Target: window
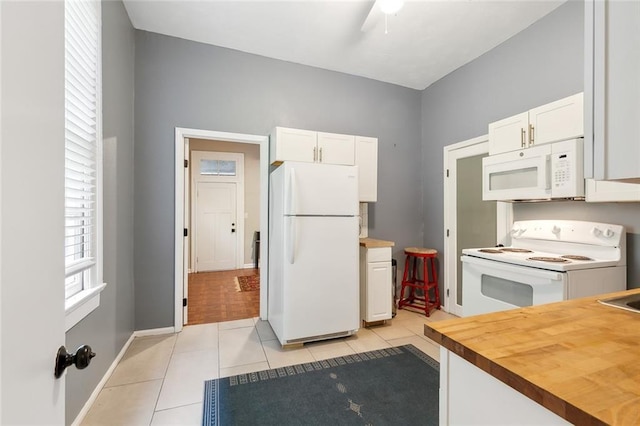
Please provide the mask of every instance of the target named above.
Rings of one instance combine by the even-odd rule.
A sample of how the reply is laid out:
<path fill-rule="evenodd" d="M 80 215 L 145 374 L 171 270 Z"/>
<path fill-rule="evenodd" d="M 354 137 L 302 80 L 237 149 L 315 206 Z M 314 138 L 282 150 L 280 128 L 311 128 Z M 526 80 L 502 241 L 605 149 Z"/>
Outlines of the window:
<path fill-rule="evenodd" d="M 65 237 L 64 244 L 65 266 L 65 292 L 68 329 L 93 310 L 99 303 L 99 293 L 104 287 L 102 280 L 102 225 L 101 220 L 102 194 L 101 75 L 101 28 L 100 1 L 65 0 Z"/>
<path fill-rule="evenodd" d="M 236 176 L 236 161 L 220 160 L 200 159 L 200 174 L 207 176 Z"/>

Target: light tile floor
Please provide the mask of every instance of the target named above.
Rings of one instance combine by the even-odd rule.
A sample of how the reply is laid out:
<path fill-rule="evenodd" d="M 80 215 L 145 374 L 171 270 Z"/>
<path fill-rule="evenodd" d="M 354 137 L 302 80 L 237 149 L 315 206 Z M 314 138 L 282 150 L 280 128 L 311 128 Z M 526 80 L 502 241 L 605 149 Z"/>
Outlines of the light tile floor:
<path fill-rule="evenodd" d="M 176 334 L 135 338 L 83 421 L 82 425 L 201 425 L 202 409 L 205 380 L 331 358 L 339 356 L 411 343 L 437 361 L 439 357 L 439 346 L 423 335 L 424 322 L 437 321 L 456 317 L 438 310 L 429 317 L 406 310 L 399 310 L 395 318 L 384 325 L 359 330 L 355 335 L 345 338 L 305 344 L 302 348 L 283 349 L 268 323 L 257 318 L 219 323 L 188 326 Z"/>

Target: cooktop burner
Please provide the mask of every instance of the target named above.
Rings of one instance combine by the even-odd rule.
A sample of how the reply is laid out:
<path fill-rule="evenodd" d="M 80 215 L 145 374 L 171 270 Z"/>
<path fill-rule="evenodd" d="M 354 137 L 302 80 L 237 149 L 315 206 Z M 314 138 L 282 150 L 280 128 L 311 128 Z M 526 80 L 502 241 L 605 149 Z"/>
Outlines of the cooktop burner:
<path fill-rule="evenodd" d="M 532 253 L 533 251 L 528 249 L 520 248 L 501 248 L 500 250 L 503 252 L 523 253 Z"/>
<path fill-rule="evenodd" d="M 531 257 L 527 259 L 529 260 L 540 261 L 554 263 L 566 263 L 571 262 L 567 259 L 566 259 L 558 257 Z"/>
<path fill-rule="evenodd" d="M 503 251 L 496 249 L 480 249 L 479 252 L 487 253 L 491 253 L 498 254 L 503 253 Z"/>
<path fill-rule="evenodd" d="M 572 260 L 585 261 L 591 261 L 595 260 L 586 256 L 578 255 L 564 255 L 559 257 Z"/>

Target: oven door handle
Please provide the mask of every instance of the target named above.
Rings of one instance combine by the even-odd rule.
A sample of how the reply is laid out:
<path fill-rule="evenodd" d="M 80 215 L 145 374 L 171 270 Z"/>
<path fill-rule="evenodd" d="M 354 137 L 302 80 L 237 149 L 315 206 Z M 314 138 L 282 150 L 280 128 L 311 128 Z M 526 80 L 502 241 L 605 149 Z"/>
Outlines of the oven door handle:
<path fill-rule="evenodd" d="M 461 257 L 461 261 L 471 264 L 480 265 L 490 269 L 498 270 L 532 276 L 540 278 L 544 278 L 553 281 L 560 281 L 563 273 L 519 265 L 508 264 L 498 261 L 490 260 L 463 255 Z"/>

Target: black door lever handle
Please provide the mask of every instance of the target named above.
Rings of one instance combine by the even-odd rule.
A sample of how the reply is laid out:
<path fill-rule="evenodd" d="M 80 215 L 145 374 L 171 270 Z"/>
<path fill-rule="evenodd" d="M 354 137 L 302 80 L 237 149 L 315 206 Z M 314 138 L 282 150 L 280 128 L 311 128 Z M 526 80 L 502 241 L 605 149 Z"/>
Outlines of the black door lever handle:
<path fill-rule="evenodd" d="M 74 365 L 79 369 L 84 369 L 89 365 L 92 358 L 97 355 L 92 351 L 90 346 L 86 345 L 82 345 L 77 349 L 75 354 L 69 354 L 64 346 L 60 347 L 57 353 L 56 358 L 54 374 L 56 378 L 60 378 L 67 367 Z"/>

